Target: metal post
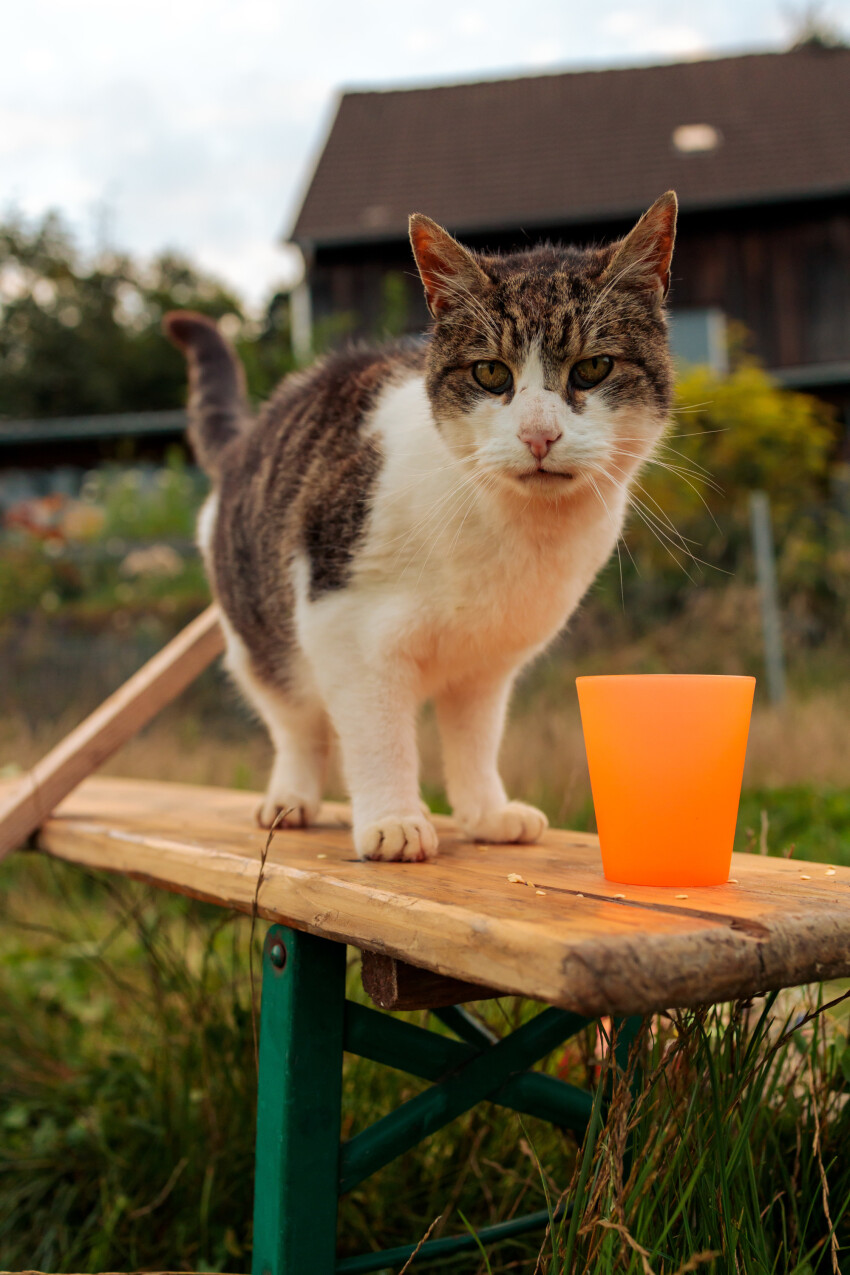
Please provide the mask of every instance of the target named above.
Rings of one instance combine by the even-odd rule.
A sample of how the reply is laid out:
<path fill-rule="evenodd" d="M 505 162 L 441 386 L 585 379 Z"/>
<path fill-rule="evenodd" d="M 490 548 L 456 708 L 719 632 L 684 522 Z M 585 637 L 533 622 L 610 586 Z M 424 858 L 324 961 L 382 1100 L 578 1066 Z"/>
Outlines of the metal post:
<path fill-rule="evenodd" d="M 766 670 L 769 696 L 772 703 L 779 704 L 785 700 L 785 669 L 780 612 L 779 608 L 769 498 L 765 491 L 751 491 L 749 497 L 751 525 L 757 579 L 761 603 Z"/>
<path fill-rule="evenodd" d="M 345 946 L 277 925 L 270 928 L 264 946 L 256 1153 L 253 1250 L 252 1275 L 332 1275 L 335 1270 L 345 986 Z"/>

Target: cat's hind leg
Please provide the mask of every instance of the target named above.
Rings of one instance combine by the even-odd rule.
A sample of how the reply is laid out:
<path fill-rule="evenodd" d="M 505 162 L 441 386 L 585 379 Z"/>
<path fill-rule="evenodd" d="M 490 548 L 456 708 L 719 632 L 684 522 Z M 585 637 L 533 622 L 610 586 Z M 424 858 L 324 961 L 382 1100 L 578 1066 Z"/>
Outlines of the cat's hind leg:
<path fill-rule="evenodd" d="M 436 697 L 436 707 L 443 748 L 443 759 L 447 793 L 455 818 L 463 832 L 472 840 L 500 843 L 537 841 L 549 825 L 546 816 L 535 807 L 508 799 L 498 769 L 498 755 L 513 677 L 512 672 L 502 676 L 484 676 L 450 687 Z"/>
<path fill-rule="evenodd" d="M 275 750 L 275 757 L 265 797 L 257 813 L 258 822 L 262 827 L 281 826 L 305 827 L 314 821 L 320 809 L 332 735 L 330 724 L 321 701 L 312 699 L 296 703 L 268 696 L 258 708 L 269 730 Z"/>
<path fill-rule="evenodd" d="M 297 688 L 288 693 L 261 682 L 253 671 L 245 645 L 225 621 L 223 625 L 227 642 L 226 664 L 243 693 L 267 727 L 275 750 L 275 756 L 265 796 L 257 812 L 258 823 L 263 827 L 307 826 L 315 820 L 321 805 L 333 732 L 323 703 L 312 685 L 309 669 L 293 670 L 292 681 Z"/>

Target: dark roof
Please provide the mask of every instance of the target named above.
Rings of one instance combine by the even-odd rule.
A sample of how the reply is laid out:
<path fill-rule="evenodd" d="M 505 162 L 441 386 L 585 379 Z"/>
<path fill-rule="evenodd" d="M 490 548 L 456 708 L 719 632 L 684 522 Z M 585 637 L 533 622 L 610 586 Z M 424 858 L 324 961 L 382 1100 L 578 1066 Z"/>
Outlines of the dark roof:
<path fill-rule="evenodd" d="M 784 53 L 765 53 L 648 67 L 575 72 L 440 87 L 345 93 L 291 235 L 299 243 L 323 244 L 404 236 L 409 212 L 421 211 L 460 233 L 502 226 L 553 226 L 632 216 L 669 188 L 677 189 L 683 210 L 752 204 L 850 191 L 850 50 L 807 47 Z M 682 154 L 672 144 L 673 129 L 688 124 L 710 124 L 721 133 L 722 143 L 713 151 Z"/>

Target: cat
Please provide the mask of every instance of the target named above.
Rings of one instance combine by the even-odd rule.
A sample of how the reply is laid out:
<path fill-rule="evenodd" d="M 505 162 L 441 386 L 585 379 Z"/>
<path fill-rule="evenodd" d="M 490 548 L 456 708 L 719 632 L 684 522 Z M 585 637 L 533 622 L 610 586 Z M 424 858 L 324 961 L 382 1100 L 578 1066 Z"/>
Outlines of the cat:
<path fill-rule="evenodd" d="M 242 367 L 212 321 L 194 313 L 171 312 L 164 329 L 189 362 L 189 438 L 214 487 L 199 517 L 199 544 L 222 612 L 229 670 L 270 731 L 276 754 L 259 822 L 307 826 L 318 814 L 331 741 L 337 735 L 352 803 L 354 846 L 362 859 L 431 860 L 437 852 L 438 835 L 419 794 L 416 719 L 420 703 L 433 699 L 441 734 L 447 795 L 462 834 L 482 842 L 534 842 L 548 827 L 543 812 L 507 797 L 496 763 L 509 697 L 517 673 L 559 633 L 616 545 L 624 520 L 630 483 L 664 431 L 673 384 L 664 312 L 676 226 L 677 197 L 668 191 L 618 243 L 584 248 L 543 245 L 502 256 L 466 249 L 427 216 L 410 218 L 411 244 L 433 323 L 428 338 L 332 353 L 286 378 L 256 418 L 248 408 Z"/>

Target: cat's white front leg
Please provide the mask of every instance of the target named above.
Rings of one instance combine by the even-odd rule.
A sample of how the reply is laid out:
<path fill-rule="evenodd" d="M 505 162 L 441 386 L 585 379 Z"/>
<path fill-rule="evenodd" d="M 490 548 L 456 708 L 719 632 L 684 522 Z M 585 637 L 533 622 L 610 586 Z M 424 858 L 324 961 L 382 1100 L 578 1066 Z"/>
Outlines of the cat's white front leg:
<path fill-rule="evenodd" d="M 340 741 L 343 765 L 352 803 L 354 847 L 361 858 L 391 860 L 423 860 L 435 857 L 438 843 L 436 829 L 421 808 L 419 793 L 415 698 L 408 681 L 398 669 L 377 671 L 349 662 L 346 676 L 325 684 L 326 702 Z"/>
<path fill-rule="evenodd" d="M 513 671 L 500 677 L 485 677 L 454 686 L 436 698 L 436 706 L 443 747 L 443 757 L 447 791 L 454 815 L 462 831 L 473 840 L 491 842 L 534 842 L 541 836 L 548 826 L 546 816 L 534 807 L 508 799 L 498 771 L 498 756 L 508 701 L 514 677 Z"/>

